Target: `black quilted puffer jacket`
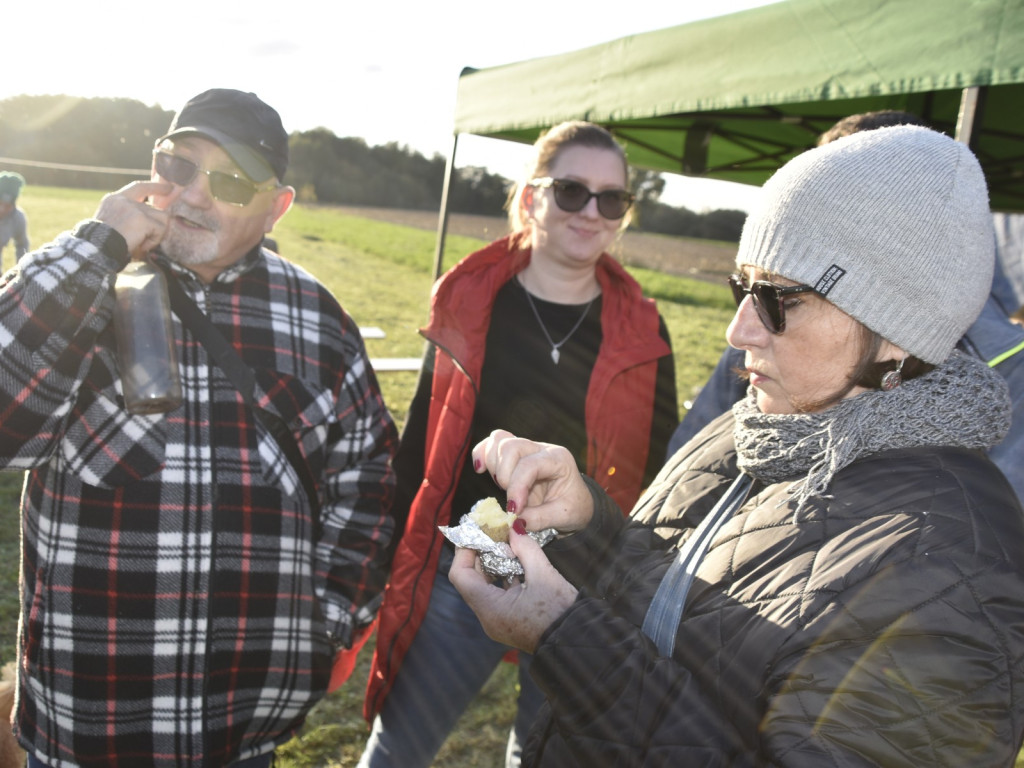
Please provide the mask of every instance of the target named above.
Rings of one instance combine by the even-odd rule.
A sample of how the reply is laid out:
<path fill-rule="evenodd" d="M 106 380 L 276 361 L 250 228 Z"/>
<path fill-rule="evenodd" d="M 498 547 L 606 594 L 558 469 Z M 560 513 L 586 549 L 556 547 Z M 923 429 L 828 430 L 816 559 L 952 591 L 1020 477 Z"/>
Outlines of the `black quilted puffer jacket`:
<path fill-rule="evenodd" d="M 639 503 L 628 524 L 595 487 L 596 514 L 588 530 L 547 545 L 550 558 L 581 590 L 578 600 L 542 637 L 531 669 L 549 701 L 527 740 L 526 766 L 788 766 L 966 767 L 1013 766 L 1024 732 L 1024 512 L 1004 476 L 982 453 L 955 448 L 894 450 L 856 461 L 835 475 L 827 498 L 815 499 L 795 516 L 787 482 L 754 485 L 744 505 L 719 531 L 700 565 L 686 603 L 672 658 L 661 657 L 639 627 L 676 546 L 687 537 L 737 474 L 730 413 L 726 413 L 675 455 Z"/>

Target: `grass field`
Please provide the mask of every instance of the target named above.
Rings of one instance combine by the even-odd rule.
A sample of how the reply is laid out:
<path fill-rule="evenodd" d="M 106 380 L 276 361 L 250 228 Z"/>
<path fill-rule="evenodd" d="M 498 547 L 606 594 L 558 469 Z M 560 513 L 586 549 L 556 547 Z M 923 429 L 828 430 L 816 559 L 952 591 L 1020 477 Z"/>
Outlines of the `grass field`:
<path fill-rule="evenodd" d="M 435 232 L 347 215 L 333 209 L 298 205 L 291 210 L 274 232 L 282 253 L 321 278 L 360 325 L 382 327 L 387 337 L 366 341 L 371 357 L 418 357 L 424 345 L 416 331 L 425 320 L 432 278 Z M 723 331 L 732 313 L 727 287 L 630 267 L 649 295 L 655 297 L 672 335 L 681 404 L 706 378 L 724 347 Z M 354 767 L 368 732 L 360 713 L 370 653 L 365 649 L 351 681 L 316 707 L 300 736 L 277 750 L 280 768 Z M 504 763 L 504 745 L 513 716 L 514 668 L 503 663 L 449 739 L 434 764 L 454 768 L 497 768 Z M 22 473 L 2 472 L 0 476 L 0 605 L 0 663 L 14 659 L 17 620 L 18 504 Z M 95 212 L 101 193 L 27 186 L 19 201 L 29 216 L 30 236 L 36 248 Z M 387 372 L 379 376 L 386 401 L 400 426 L 415 385 L 415 372 Z M 446 242 L 445 265 L 450 265 L 484 241 L 450 235 Z M 12 245 L 7 247 L 5 266 L 10 266 Z"/>

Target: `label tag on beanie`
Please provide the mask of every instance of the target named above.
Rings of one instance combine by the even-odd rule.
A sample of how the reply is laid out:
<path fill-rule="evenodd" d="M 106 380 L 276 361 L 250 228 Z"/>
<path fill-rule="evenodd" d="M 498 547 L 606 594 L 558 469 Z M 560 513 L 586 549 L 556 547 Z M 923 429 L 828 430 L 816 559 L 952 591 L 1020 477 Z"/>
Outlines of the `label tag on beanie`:
<path fill-rule="evenodd" d="M 828 295 L 842 277 L 846 274 L 847 271 L 834 264 L 825 271 L 825 272 L 814 287 L 815 292 L 824 297 Z"/>

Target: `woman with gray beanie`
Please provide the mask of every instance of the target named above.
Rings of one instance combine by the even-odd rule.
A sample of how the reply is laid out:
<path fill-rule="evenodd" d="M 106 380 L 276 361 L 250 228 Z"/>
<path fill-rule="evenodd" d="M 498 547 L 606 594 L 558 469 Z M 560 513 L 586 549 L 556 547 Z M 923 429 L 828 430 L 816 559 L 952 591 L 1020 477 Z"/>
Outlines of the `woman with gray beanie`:
<path fill-rule="evenodd" d="M 534 653 L 532 673 L 549 702 L 529 735 L 524 766 L 1013 766 L 1024 736 L 1024 516 L 1010 485 L 984 453 L 1009 427 L 1009 403 L 1004 381 L 984 364 L 954 351 L 954 345 L 983 307 L 993 268 L 991 218 L 982 170 L 966 146 L 925 128 L 901 126 L 856 134 L 800 155 L 773 176 L 745 226 L 731 283 L 739 307 L 727 333 L 730 345 L 744 350 L 749 396 L 700 432 L 672 458 L 625 521 L 593 480 L 582 478 L 563 449 L 496 432 L 474 448 L 475 465 L 505 487 L 517 534 L 555 528 L 559 535 L 543 548 L 529 535 L 512 535 L 510 544 L 525 573 L 521 583 L 492 583 L 472 550 L 459 550 L 449 576 L 494 638 Z"/>

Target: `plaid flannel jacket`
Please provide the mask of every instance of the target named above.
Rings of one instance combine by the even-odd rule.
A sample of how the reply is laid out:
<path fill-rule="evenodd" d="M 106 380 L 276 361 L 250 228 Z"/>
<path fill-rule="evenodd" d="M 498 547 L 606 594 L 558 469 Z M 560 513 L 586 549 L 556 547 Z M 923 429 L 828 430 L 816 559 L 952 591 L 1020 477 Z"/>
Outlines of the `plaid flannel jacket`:
<path fill-rule="evenodd" d="M 28 471 L 23 499 L 22 619 L 19 638 L 19 710 L 15 726 L 21 742 L 51 766 L 213 766 L 262 753 L 287 740 L 325 690 L 335 647 L 348 642 L 354 629 L 373 620 L 386 579 L 393 477 L 389 464 L 398 440 L 357 328 L 326 289 L 309 274 L 267 251 L 255 250 L 208 286 L 179 268 L 183 286 L 257 374 L 256 401 L 289 423 L 319 484 L 323 510 L 317 527 L 291 464 L 198 342 L 174 318 L 185 403 L 168 414 L 139 416 L 123 410 L 111 320 L 114 280 L 129 258 L 121 235 L 92 220 L 31 255 L 0 281 L 0 467 Z"/>

